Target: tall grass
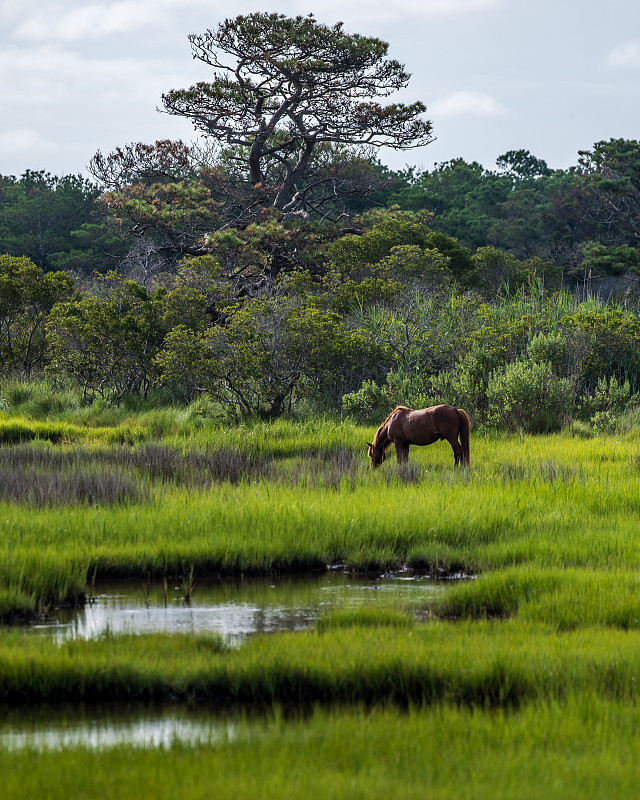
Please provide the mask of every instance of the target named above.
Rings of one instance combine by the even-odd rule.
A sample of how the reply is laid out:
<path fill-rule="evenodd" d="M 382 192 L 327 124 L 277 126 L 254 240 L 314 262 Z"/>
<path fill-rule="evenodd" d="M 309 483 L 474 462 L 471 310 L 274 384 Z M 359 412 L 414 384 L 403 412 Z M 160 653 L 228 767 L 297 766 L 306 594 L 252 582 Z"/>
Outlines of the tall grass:
<path fill-rule="evenodd" d="M 403 713 L 394 709 L 314 711 L 310 716 L 290 719 L 275 710 L 266 720 L 236 719 L 230 733 L 213 740 L 211 745 L 186 746 L 178 743 L 164 750 L 123 747 L 92 753 L 82 748 L 58 752 L 26 750 L 0 753 L 4 797 L 10 800 L 26 797 L 60 798 L 98 796 L 107 800 L 126 800 L 148 795 L 162 800 L 185 796 L 193 799 L 273 796 L 287 800 L 312 797 L 393 800 L 421 796 L 467 800 L 516 800 L 619 797 L 635 797 L 640 790 L 640 778 L 637 767 L 640 722 L 638 708 L 589 695 L 574 701 L 528 706 L 516 712 L 487 714 L 461 707 L 442 706 Z"/>
<path fill-rule="evenodd" d="M 434 615 L 452 619 L 475 619 L 515 617 L 519 619 L 545 623 L 559 630 L 572 630 L 593 625 L 640 630 L 640 575 L 635 571 L 616 569 L 550 569 L 527 565 L 481 576 L 476 580 L 455 585 L 444 595 L 435 600 L 430 610 Z"/>
<path fill-rule="evenodd" d="M 46 421 L 42 422 L 23 417 L 12 417 L 7 419 L 0 419 L 0 445 L 12 444 L 35 440 L 43 440 L 62 444 L 78 443 L 89 441 L 99 441 L 111 443 L 133 443 L 142 439 L 144 435 L 142 428 L 129 425 L 114 427 L 104 427 L 94 430 L 72 423 Z"/>
<path fill-rule="evenodd" d="M 5 634 L 0 641 L 0 702 L 12 704 L 39 703 L 138 701 L 175 699 L 224 706 L 239 704 L 262 708 L 278 704 L 298 706 L 313 704 L 394 704 L 402 707 L 445 702 L 478 707 L 520 707 L 531 702 L 548 702 L 587 693 L 635 702 L 640 698 L 640 633 L 595 626 L 560 632 L 551 626 L 514 620 L 507 622 L 483 621 L 433 624 L 401 623 L 400 615 L 372 611 L 367 619 L 363 611 L 348 624 L 342 614 L 325 622 L 320 632 L 276 633 L 253 638 L 237 649 L 226 649 L 218 639 L 205 636 L 136 635 L 108 636 L 99 640 L 66 642 L 54 647 L 49 640 L 26 633 Z"/>
<path fill-rule="evenodd" d="M 268 426 L 236 431 L 239 448 L 232 450 L 223 436 L 203 446 L 201 438 L 126 448 L 64 449 L 31 445 L 0 451 L 0 473 L 8 464 L 14 475 L 25 475 L 23 501 L 29 501 L 29 485 L 46 486 L 46 475 L 58 475 L 49 498 L 42 488 L 44 508 L 10 502 L 0 505 L 0 549 L 12 556 L 0 565 L 0 586 L 41 585 L 43 597 L 50 579 L 38 567 L 40 557 L 75 577 L 67 583 L 75 588 L 78 574 L 143 576 L 181 572 L 186 564 L 200 574 L 313 570 L 338 561 L 355 570 L 408 565 L 418 570 L 479 572 L 517 565 L 634 569 L 638 567 L 637 522 L 640 506 L 637 435 L 580 440 L 567 435 L 543 437 L 474 437 L 471 470 L 453 470 L 450 449 L 444 444 L 413 450 L 409 470 L 390 462 L 374 472 L 366 466 L 364 450 L 355 449 L 366 429 L 328 425 L 329 436 L 321 427 L 313 433 L 319 443 L 328 440 L 324 450 L 304 451 L 310 431 L 282 423 L 280 438 L 268 439 Z M 116 475 L 129 475 L 142 494 L 107 487 L 90 502 L 77 488 L 61 491 L 66 469 L 70 477 Z M 343 427 L 342 446 L 334 450 L 332 434 Z"/>
<path fill-rule="evenodd" d="M 634 796 L 638 792 L 640 620 L 637 534 L 640 511 L 640 438 L 632 425 L 624 435 L 578 438 L 568 433 L 550 436 L 472 436 L 472 468 L 456 471 L 448 444 L 412 449 L 410 466 L 402 470 L 391 459 L 375 472 L 367 466 L 365 444 L 374 430 L 339 421 L 258 423 L 230 429 L 182 410 L 97 412 L 90 423 L 85 407 L 69 405 L 26 423 L 74 428 L 55 441 L 44 433 L 0 447 L 3 500 L 0 504 L 0 617 L 29 616 L 64 602 L 82 602 L 87 580 L 115 575 L 251 573 L 321 569 L 333 561 L 355 570 L 407 564 L 434 573 L 459 570 L 477 577 L 403 607 L 391 603 L 325 615 L 314 631 L 258 637 L 232 650 L 212 636 L 113 636 L 59 644 L 22 630 L 0 630 L 0 701 L 8 704 L 183 701 L 213 708 L 335 707 L 296 721 L 279 712 L 261 728 L 238 725 L 246 735 L 208 747 L 175 746 L 163 753 L 141 752 L 0 753 L 4 796 L 82 796 L 82 792 L 125 799 L 134 793 L 164 797 L 250 796 L 273 792 L 283 797 L 405 797 L 424 792 L 443 797 L 498 798 Z M 87 496 L 79 487 L 89 476 L 105 491 Z M 125 493 L 105 489 L 113 477 L 129 479 Z M 0 422 L 20 424 L 20 416 L 4 410 Z M 122 430 L 138 432 L 122 445 Z"/>

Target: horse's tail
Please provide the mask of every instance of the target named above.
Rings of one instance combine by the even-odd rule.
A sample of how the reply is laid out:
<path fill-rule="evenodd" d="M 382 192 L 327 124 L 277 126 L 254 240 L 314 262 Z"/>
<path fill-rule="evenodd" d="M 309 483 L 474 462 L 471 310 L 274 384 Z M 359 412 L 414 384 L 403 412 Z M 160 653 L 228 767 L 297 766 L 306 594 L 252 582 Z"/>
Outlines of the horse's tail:
<path fill-rule="evenodd" d="M 460 443 L 463 449 L 462 463 L 468 467 L 470 464 L 470 421 L 466 412 L 460 408 L 456 409 L 459 419 L 459 437 Z"/>

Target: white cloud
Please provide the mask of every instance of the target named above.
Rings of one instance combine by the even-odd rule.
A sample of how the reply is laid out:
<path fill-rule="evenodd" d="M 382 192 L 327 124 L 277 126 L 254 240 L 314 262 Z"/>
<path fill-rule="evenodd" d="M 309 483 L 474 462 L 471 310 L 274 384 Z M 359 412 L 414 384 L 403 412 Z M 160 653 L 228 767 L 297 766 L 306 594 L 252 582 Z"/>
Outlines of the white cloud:
<path fill-rule="evenodd" d="M 503 116 L 507 114 L 506 110 L 495 98 L 488 94 L 472 91 L 459 91 L 428 105 L 428 115 L 434 118 L 440 117 L 461 116 L 490 117 Z"/>
<path fill-rule="evenodd" d="M 329 24 L 342 20 L 349 30 L 361 31 L 379 23 L 396 24 L 438 18 L 455 18 L 463 15 L 487 11 L 502 6 L 505 0 L 391 0 L 351 0 L 347 3 L 342 0 L 323 0 L 314 14 L 319 21 Z M 294 0 L 288 9 L 281 9 L 284 14 L 309 14 L 309 3 L 305 0 Z"/>
<path fill-rule="evenodd" d="M 116 0 L 116 2 L 103 3 L 80 4 L 75 8 L 64 10 L 57 4 L 50 4 L 44 7 L 40 6 L 29 15 L 22 18 L 22 22 L 13 30 L 13 38 L 28 41 L 60 41 L 69 42 L 100 38 L 110 35 L 132 34 L 142 28 L 170 26 L 171 17 L 168 13 L 167 2 L 148 0 Z"/>
<path fill-rule="evenodd" d="M 26 168 L 46 168 L 56 172 L 73 172 L 83 168 L 98 148 L 108 152 L 115 146 L 134 140 L 152 141 L 156 138 L 191 138 L 192 127 L 156 112 L 163 91 L 193 82 L 188 75 L 194 64 L 190 60 L 176 65 L 159 57 L 134 59 L 125 56 L 93 57 L 55 45 L 46 44 L 23 48 L 14 46 L 0 49 L 0 107 L 11 112 L 0 117 L 0 174 L 18 174 Z"/>
<path fill-rule="evenodd" d="M 11 154 L 18 154 L 28 152 L 36 148 L 42 148 L 46 143 L 42 136 L 36 131 L 28 128 L 16 128 L 0 131 L 0 152 Z"/>
<path fill-rule="evenodd" d="M 640 68 L 640 40 L 633 40 L 618 46 L 609 53 L 607 60 L 607 65 L 612 68 L 617 69 L 629 69 Z"/>
<path fill-rule="evenodd" d="M 101 39 L 107 36 L 134 35 L 144 29 L 171 30 L 178 18 L 202 19 L 201 28 L 214 25 L 226 17 L 239 13 L 250 13 L 256 10 L 255 0 L 236 0 L 233 11 L 213 8 L 209 0 L 94 0 L 88 3 L 81 0 L 21 0 L 20 4 L 12 0 L 4 3 L 0 0 L 0 20 L 14 40 L 37 42 L 76 42 Z M 493 10 L 504 4 L 505 0 L 378 0 L 321 0 L 315 11 L 316 18 L 330 25 L 341 19 L 349 29 L 359 30 L 381 23 L 388 24 L 437 18 L 451 18 Z M 272 0 L 271 10 L 288 15 L 309 14 L 308 0 Z"/>
<path fill-rule="evenodd" d="M 74 103 L 74 113 L 83 109 L 80 104 L 88 102 L 97 107 L 104 97 L 121 95 L 129 99 L 145 97 L 149 106 L 154 107 L 159 100 L 162 92 L 172 87 L 175 72 L 171 64 L 158 59 L 104 58 L 90 58 L 80 53 L 48 45 L 30 48 L 8 48 L 0 53 L 0 105 L 15 104 L 36 113 L 39 107 L 51 107 L 66 101 Z"/>

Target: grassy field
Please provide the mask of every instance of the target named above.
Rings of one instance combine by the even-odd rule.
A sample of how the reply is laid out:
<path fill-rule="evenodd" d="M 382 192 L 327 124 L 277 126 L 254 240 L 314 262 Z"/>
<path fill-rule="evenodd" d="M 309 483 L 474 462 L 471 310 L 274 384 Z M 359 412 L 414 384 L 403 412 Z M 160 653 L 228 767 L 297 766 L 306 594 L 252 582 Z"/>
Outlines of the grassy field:
<path fill-rule="evenodd" d="M 0 448 L 0 551 L 7 555 L 0 563 L 0 615 L 7 617 L 81 599 L 87 581 L 95 577 L 233 573 L 301 572 L 340 562 L 354 571 L 407 565 L 419 570 L 482 573 L 519 565 L 532 569 L 583 568 L 605 570 L 636 570 L 640 557 L 637 540 L 640 499 L 639 440 L 636 433 L 583 439 L 567 434 L 538 437 L 474 436 L 471 470 L 453 470 L 450 448 L 444 443 L 413 450 L 409 467 L 400 470 L 392 460 L 374 472 L 367 466 L 363 443 L 373 431 L 348 424 L 317 421 L 314 425 L 276 424 L 228 430 L 214 425 L 175 432 L 162 439 L 143 433 L 138 444 L 105 444 L 95 441 L 54 444 L 39 439 Z"/>
<path fill-rule="evenodd" d="M 164 752 L 116 750 L 0 753 L 6 796 L 81 797 L 99 791 L 104 797 L 156 796 L 249 796 L 271 790 L 284 797 L 398 797 L 426 789 L 435 797 L 592 797 L 638 793 L 640 666 L 640 438 L 632 423 L 611 436 L 585 436 L 585 430 L 546 436 L 472 435 L 471 469 L 454 471 L 448 444 L 412 449 L 408 468 L 400 469 L 391 459 L 375 472 L 368 468 L 365 443 L 374 428 L 329 420 L 224 427 L 191 409 L 155 411 L 98 410 L 25 398 L 0 414 L 0 615 L 25 618 L 62 602 L 81 602 L 88 583 L 108 577 L 302 572 L 338 563 L 355 572 L 403 565 L 433 573 L 462 572 L 476 576 L 428 599 L 334 612 L 320 619 L 315 630 L 256 637 L 235 649 L 210 636 L 114 636 L 57 645 L 16 628 L 0 628 L 0 702 L 14 706 L 79 702 L 181 702 L 202 707 L 267 711 L 261 720 L 238 721 L 239 736 L 208 746 L 175 745 Z"/>

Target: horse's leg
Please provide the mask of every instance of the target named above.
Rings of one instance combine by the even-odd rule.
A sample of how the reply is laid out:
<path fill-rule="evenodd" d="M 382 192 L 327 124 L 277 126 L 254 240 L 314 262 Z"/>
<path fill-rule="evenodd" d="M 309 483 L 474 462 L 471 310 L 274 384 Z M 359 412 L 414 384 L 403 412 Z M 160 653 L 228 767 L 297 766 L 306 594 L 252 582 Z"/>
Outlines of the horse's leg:
<path fill-rule="evenodd" d="M 456 438 L 447 438 L 447 440 L 450 444 L 452 448 L 454 456 L 454 466 L 457 466 L 461 464 L 463 460 L 463 449 Z"/>
<path fill-rule="evenodd" d="M 397 460 L 398 463 L 408 462 L 409 444 L 404 442 L 396 442 L 395 445 Z"/>

